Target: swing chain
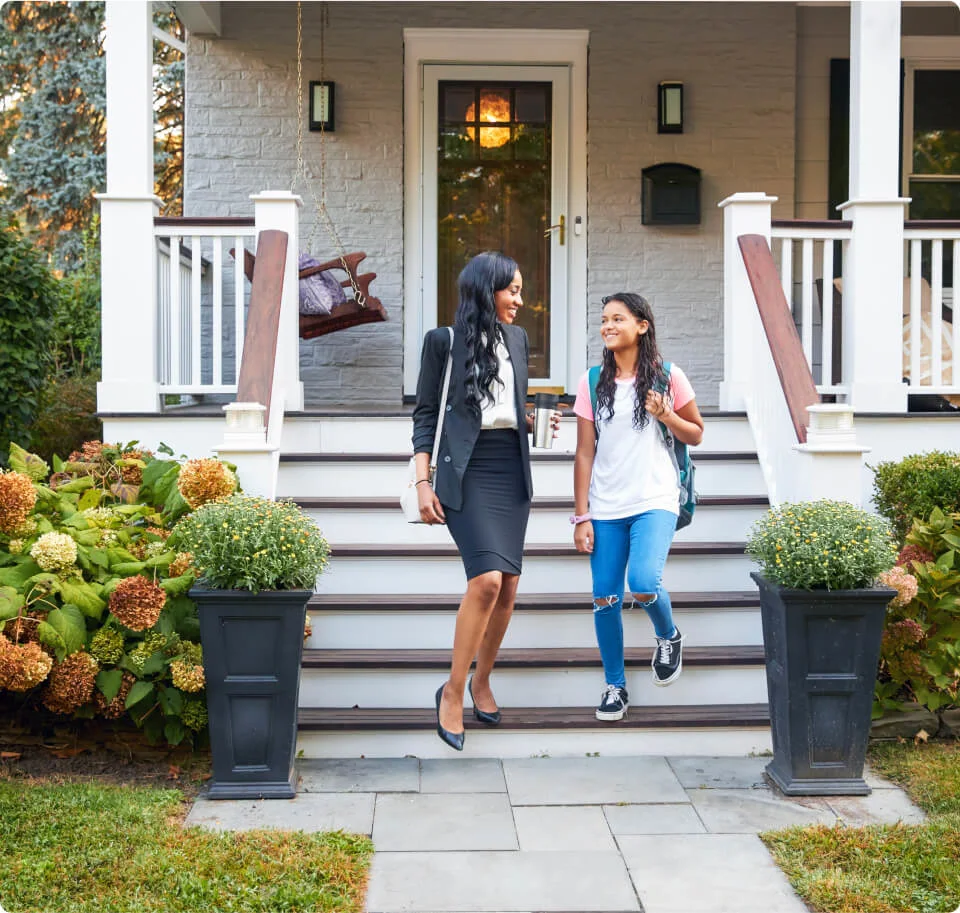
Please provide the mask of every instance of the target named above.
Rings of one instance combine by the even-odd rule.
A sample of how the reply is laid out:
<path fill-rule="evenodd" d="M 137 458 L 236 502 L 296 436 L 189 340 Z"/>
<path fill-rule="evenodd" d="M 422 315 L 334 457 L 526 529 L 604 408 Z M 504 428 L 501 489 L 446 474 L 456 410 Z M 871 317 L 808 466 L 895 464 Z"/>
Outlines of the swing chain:
<path fill-rule="evenodd" d="M 307 245 L 310 250 L 321 221 L 335 244 L 338 258 L 349 279 L 357 305 L 364 309 L 366 301 L 352 270 L 347 266 L 345 249 L 326 206 L 326 150 L 324 121 L 321 119 L 320 140 L 320 163 L 319 174 L 321 193 L 319 199 L 307 172 L 303 146 L 302 37 L 302 0 L 297 1 L 297 104 L 298 108 L 297 125 L 297 164 L 291 187 L 291 194 L 295 191 L 298 181 L 301 177 L 313 202 L 318 217 L 313 223 Z M 320 80 L 325 82 L 325 33 L 328 22 L 328 8 L 325 2 L 321 7 L 320 20 Z"/>

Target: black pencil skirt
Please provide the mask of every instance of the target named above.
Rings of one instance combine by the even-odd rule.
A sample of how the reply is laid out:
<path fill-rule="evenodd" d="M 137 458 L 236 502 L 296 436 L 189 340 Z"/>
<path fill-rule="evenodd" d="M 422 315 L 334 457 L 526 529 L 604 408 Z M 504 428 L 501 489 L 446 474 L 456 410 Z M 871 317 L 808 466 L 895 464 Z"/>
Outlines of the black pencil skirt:
<path fill-rule="evenodd" d="M 480 432 L 462 481 L 462 509 L 454 510 L 444 506 L 447 525 L 460 553 L 468 580 L 490 571 L 519 575 L 522 568 L 523 548 L 530 508 L 530 500 L 527 493 L 518 432 L 514 430 L 497 429 Z"/>

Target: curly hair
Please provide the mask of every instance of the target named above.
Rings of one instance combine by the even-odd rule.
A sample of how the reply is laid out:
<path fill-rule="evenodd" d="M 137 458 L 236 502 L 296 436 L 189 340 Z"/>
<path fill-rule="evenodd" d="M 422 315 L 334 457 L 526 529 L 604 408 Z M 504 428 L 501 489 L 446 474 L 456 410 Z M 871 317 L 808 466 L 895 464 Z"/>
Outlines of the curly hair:
<path fill-rule="evenodd" d="M 502 334 L 497 319 L 495 293 L 510 286 L 519 267 L 513 259 L 500 252 L 488 251 L 473 257 L 458 276 L 459 303 L 454 322 L 455 331 L 463 338 L 467 352 L 465 379 L 465 404 L 479 415 L 484 401 L 493 401 L 492 386 L 494 382 L 503 383 L 499 376 L 495 347 Z"/>
<path fill-rule="evenodd" d="M 622 303 L 637 321 L 646 321 L 648 325 L 647 333 L 639 335 L 637 349 L 633 427 L 638 430 L 643 429 L 650 419 L 645 407 L 646 396 L 649 391 L 665 392 L 668 388 L 668 380 L 665 375 L 663 362 L 656 341 L 655 328 L 652 309 L 646 299 L 636 293 L 623 292 L 603 297 L 602 302 L 604 306 L 613 300 Z M 615 381 L 617 368 L 614 353 L 604 348 L 600 375 L 597 387 L 597 407 L 595 421 L 599 423 L 601 414 L 604 421 L 610 421 L 614 414 Z"/>

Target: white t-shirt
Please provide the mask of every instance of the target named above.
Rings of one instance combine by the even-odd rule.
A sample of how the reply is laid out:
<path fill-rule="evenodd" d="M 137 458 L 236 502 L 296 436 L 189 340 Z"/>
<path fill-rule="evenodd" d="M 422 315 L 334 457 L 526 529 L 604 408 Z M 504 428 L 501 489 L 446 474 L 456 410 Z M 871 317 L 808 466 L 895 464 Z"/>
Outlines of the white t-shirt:
<path fill-rule="evenodd" d="M 481 409 L 481 430 L 506 429 L 517 429 L 518 425 L 515 398 L 515 373 L 506 344 L 499 338 L 494 348 L 498 359 L 498 372 L 501 383 L 494 379 L 491 384 L 490 392 L 493 397 L 492 403 L 485 397 Z"/>
<path fill-rule="evenodd" d="M 658 509 L 678 514 L 680 494 L 676 470 L 656 420 L 652 417 L 640 431 L 632 426 L 635 397 L 635 379 L 616 380 L 613 418 L 608 421 L 602 414 L 589 492 L 589 504 L 592 517 L 601 520 L 619 519 Z M 694 398 L 694 392 L 687 378 L 679 368 L 671 365 L 670 390 L 674 409 L 680 409 Z M 577 415 L 593 422 L 594 418 L 589 387 L 589 375 L 585 373 L 580 382 L 574 410 Z"/>

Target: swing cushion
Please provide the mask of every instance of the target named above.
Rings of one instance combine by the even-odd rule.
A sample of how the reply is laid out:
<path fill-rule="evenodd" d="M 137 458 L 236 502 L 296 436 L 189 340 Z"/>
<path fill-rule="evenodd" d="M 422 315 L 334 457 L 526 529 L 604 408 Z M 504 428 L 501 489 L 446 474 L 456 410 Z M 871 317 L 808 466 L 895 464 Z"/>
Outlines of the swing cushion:
<path fill-rule="evenodd" d="M 306 316 L 329 315 L 334 307 L 346 302 L 346 295 L 340 282 L 328 270 L 320 270 L 299 279 L 299 313 Z M 311 267 L 320 267 L 322 263 L 306 253 L 300 253 L 297 267 L 301 273 Z"/>

